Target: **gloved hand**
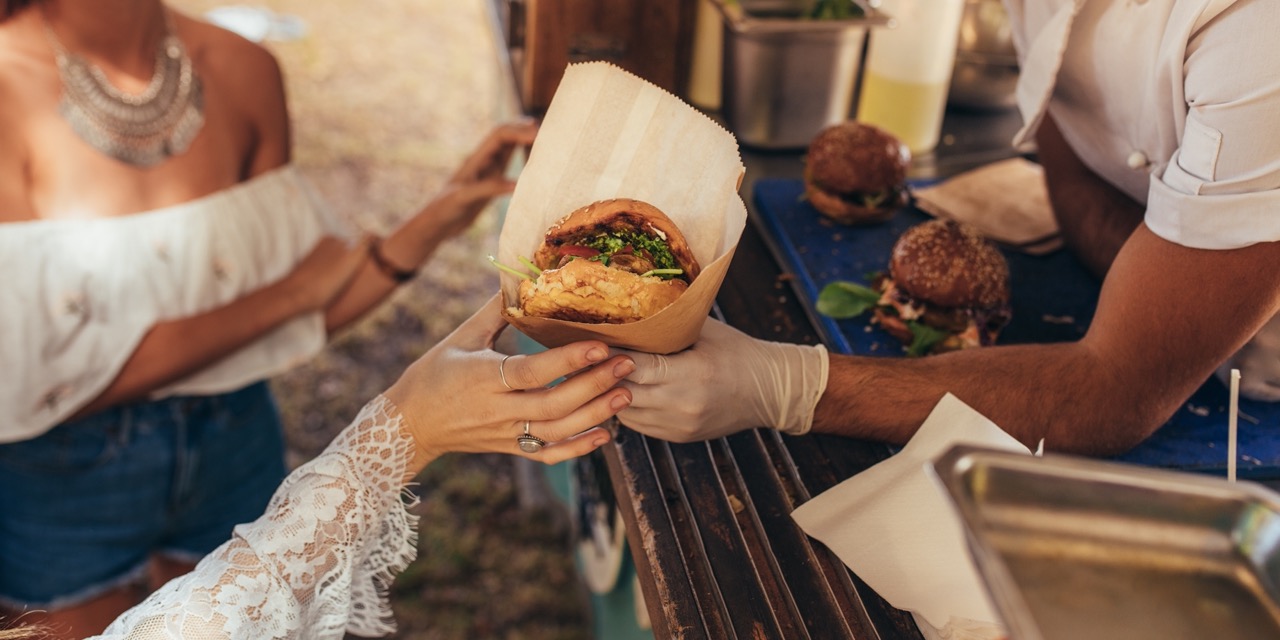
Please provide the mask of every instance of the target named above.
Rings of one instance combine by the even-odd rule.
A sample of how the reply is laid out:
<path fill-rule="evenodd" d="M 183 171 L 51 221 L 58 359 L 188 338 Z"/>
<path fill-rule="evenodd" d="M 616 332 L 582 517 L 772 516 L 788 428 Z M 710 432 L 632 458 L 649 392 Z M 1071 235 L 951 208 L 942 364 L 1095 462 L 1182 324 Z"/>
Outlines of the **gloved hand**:
<path fill-rule="evenodd" d="M 624 424 L 644 434 L 674 442 L 689 442 L 716 438 L 750 428 L 765 426 L 798 436 L 809 431 L 817 402 L 827 386 L 828 356 L 824 347 L 771 342 L 755 339 L 717 320 L 707 319 L 698 342 L 685 351 L 666 356 L 617 349 L 635 360 L 636 370 L 621 384 L 632 392 L 632 404 L 617 416 Z"/>
<path fill-rule="evenodd" d="M 1240 396 L 1252 399 L 1271 402 L 1280 401 L 1280 314 L 1270 320 L 1249 342 L 1217 370 L 1217 375 L 1225 384 L 1230 385 L 1230 370 L 1234 368 L 1241 371 Z"/>

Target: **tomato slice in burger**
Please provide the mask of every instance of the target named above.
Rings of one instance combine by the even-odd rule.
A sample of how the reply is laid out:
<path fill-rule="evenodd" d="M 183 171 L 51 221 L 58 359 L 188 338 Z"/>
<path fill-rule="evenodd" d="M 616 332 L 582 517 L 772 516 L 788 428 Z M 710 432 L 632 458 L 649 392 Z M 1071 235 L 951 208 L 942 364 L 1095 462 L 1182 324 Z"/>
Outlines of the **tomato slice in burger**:
<path fill-rule="evenodd" d="M 593 248 L 580 245 L 564 245 L 560 247 L 560 256 L 570 256 L 582 258 L 590 258 L 598 255 L 600 251 Z"/>

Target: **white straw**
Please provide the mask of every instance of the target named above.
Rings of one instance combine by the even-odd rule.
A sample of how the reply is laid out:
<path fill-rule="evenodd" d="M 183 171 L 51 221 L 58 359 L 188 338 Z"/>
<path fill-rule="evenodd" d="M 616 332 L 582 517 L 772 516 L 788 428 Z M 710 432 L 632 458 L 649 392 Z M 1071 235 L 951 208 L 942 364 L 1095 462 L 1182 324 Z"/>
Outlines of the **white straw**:
<path fill-rule="evenodd" d="M 1231 483 L 1236 481 L 1237 440 L 1238 407 L 1238 400 L 1240 373 L 1239 369 L 1232 369 L 1230 381 L 1229 420 L 1228 459 L 1228 479 Z"/>

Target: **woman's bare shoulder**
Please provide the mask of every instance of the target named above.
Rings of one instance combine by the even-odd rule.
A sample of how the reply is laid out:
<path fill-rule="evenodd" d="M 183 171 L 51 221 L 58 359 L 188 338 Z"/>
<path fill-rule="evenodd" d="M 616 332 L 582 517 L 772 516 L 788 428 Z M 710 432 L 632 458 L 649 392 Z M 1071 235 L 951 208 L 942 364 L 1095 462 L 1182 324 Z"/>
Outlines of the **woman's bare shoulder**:
<path fill-rule="evenodd" d="M 206 95 L 216 94 L 224 104 L 253 128 L 258 143 L 250 166 L 276 166 L 289 158 L 290 134 L 283 76 L 278 62 L 270 50 L 235 33 L 205 21 L 187 16 L 179 16 L 176 22 L 178 30 L 206 86 Z"/>
<path fill-rule="evenodd" d="M 59 90 L 57 70 L 43 35 L 30 20 L 21 14 L 0 23 L 0 222 L 29 218 L 31 214 L 25 183 L 26 166 L 30 160 L 31 124 L 45 112 L 55 107 Z"/>
<path fill-rule="evenodd" d="M 0 83 L 9 87 L 21 87 L 27 83 L 39 80 L 48 75 L 56 72 L 49 46 L 43 34 L 31 20 L 24 13 L 0 22 Z"/>
<path fill-rule="evenodd" d="M 208 73 L 212 73 L 232 86 L 255 87 L 260 90 L 263 82 L 279 82 L 281 76 L 278 62 L 269 49 L 240 35 L 196 17 L 179 15 L 179 30 L 194 61 Z"/>

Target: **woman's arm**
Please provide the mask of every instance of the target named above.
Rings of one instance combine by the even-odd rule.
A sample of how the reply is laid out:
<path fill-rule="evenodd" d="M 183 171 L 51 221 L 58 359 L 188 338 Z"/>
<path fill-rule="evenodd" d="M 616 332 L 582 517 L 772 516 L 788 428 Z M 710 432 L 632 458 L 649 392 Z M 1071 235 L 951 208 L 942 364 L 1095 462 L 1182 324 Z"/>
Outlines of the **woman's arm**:
<path fill-rule="evenodd" d="M 354 274 L 367 259 L 367 241 L 351 248 L 335 238 L 325 238 L 285 277 L 218 308 L 193 316 L 159 323 L 150 328 L 110 385 L 97 397 L 77 412 L 76 416 L 83 416 L 113 405 L 142 398 L 151 392 L 204 368 L 296 317 L 325 308 L 349 283 Z"/>
<path fill-rule="evenodd" d="M 515 183 L 506 177 L 507 168 L 516 149 L 531 146 L 538 128 L 531 122 L 518 122 L 499 126 L 492 131 L 462 164 L 434 199 L 381 242 L 380 251 L 386 262 L 399 271 L 412 272 L 429 259 L 440 243 L 466 229 L 494 198 L 512 192 Z M 332 332 L 346 326 L 374 307 L 400 284 L 371 261 L 357 276 L 350 287 L 326 310 L 326 327 Z"/>
<path fill-rule="evenodd" d="M 514 389 L 503 386 L 498 372 L 504 358 L 489 347 L 505 325 L 497 298 L 411 367 L 384 396 L 373 399 L 321 455 L 289 475 L 260 519 L 236 528 L 232 539 L 204 559 L 192 573 L 174 580 L 113 622 L 101 638 L 256 638 L 275 637 L 342 638 L 345 631 L 364 636 L 382 636 L 394 631 L 384 594 L 392 579 L 417 553 L 414 520 L 402 498 L 402 487 L 429 461 L 447 450 L 510 453 L 552 463 L 590 452 L 608 440 L 608 433 L 596 427 L 629 402 L 629 393 L 615 386 L 632 368 L 629 358 L 608 356 L 607 346 L 597 342 L 576 343 L 535 355 L 511 357 L 504 370 Z M 551 442 L 538 453 L 524 454 L 514 444 L 526 418 L 533 418 L 532 432 Z M 565 375 L 570 379 L 548 390 L 545 385 Z"/>

